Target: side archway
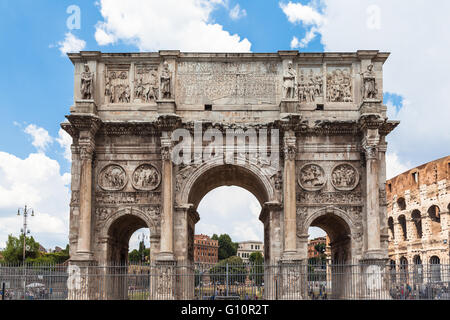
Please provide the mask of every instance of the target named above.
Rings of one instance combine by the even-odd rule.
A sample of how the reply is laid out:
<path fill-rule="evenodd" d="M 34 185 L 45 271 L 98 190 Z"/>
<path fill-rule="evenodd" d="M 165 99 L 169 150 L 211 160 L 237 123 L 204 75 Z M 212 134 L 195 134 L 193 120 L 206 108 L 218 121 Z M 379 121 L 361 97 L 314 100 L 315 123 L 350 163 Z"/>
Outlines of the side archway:
<path fill-rule="evenodd" d="M 106 218 L 101 229 L 100 238 L 106 245 L 106 255 L 104 256 L 103 263 L 123 263 L 128 262 L 128 245 L 130 238 L 135 231 L 142 228 L 147 228 L 150 230 L 151 242 L 151 256 L 154 256 L 159 250 L 160 227 L 157 218 L 160 214 L 158 208 L 152 209 L 147 213 L 138 208 L 130 207 L 121 208 Z"/>
<path fill-rule="evenodd" d="M 350 214 L 343 210 L 333 206 L 329 206 L 318 210 L 313 213 L 306 218 L 303 224 L 302 234 L 308 234 L 309 227 L 318 227 L 326 232 L 330 239 L 331 254 L 333 261 L 341 263 L 352 261 L 352 238 L 358 241 L 362 241 L 362 223 L 361 225 L 354 223 Z"/>

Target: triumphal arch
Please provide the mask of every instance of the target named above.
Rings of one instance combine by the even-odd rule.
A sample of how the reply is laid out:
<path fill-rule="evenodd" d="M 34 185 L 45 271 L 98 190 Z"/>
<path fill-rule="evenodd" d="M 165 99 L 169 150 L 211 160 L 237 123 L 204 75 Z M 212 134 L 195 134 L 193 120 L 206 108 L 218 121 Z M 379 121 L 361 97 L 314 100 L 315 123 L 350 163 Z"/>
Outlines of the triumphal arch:
<path fill-rule="evenodd" d="M 299 276 L 291 265 L 307 259 L 308 228 L 313 225 L 324 229 L 330 237 L 332 259 L 336 261 L 365 263 L 368 273 L 383 267 L 388 257 L 388 229 L 386 225 L 385 159 L 386 137 L 399 123 L 388 120 L 382 100 L 383 88 L 383 65 L 390 54 L 371 50 L 363 50 L 351 53 L 300 53 L 296 51 L 279 51 L 275 53 L 186 53 L 171 50 L 152 53 L 108 53 L 85 51 L 68 55 L 75 67 L 74 104 L 62 126 L 72 137 L 72 196 L 70 206 L 70 246 L 71 264 L 83 270 L 86 265 L 100 265 L 127 260 L 129 238 L 138 228 L 149 227 L 151 236 L 151 260 L 163 273 L 155 279 L 155 299 L 190 298 L 192 289 L 189 285 L 173 291 L 176 280 L 171 270 L 176 266 L 185 266 L 193 262 L 193 241 L 196 223 L 200 220 L 197 207 L 203 196 L 214 188 L 225 185 L 241 186 L 254 194 L 262 206 L 260 219 L 264 225 L 264 255 L 266 263 L 280 266 L 279 276 L 265 278 L 265 287 L 277 286 L 277 298 L 303 299 Z M 381 284 L 360 284 L 375 291 L 383 289 Z M 269 294 L 275 290 L 266 290 L 268 298 L 275 298 Z"/>

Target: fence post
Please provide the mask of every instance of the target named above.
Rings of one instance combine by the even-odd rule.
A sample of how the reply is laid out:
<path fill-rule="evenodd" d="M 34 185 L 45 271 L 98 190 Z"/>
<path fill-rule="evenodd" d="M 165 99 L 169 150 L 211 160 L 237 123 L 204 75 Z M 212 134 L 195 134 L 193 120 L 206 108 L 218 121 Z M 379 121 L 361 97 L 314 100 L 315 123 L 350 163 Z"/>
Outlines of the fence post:
<path fill-rule="evenodd" d="M 3 282 L 2 285 L 2 300 L 4 300 L 5 296 L 5 282 Z"/>
<path fill-rule="evenodd" d="M 226 294 L 228 298 L 229 293 L 228 280 L 229 280 L 228 275 L 229 277 L 228 273 L 228 269 L 229 271 L 228 266 L 228 262 L 226 265 L 226 290 L 227 294 Z"/>

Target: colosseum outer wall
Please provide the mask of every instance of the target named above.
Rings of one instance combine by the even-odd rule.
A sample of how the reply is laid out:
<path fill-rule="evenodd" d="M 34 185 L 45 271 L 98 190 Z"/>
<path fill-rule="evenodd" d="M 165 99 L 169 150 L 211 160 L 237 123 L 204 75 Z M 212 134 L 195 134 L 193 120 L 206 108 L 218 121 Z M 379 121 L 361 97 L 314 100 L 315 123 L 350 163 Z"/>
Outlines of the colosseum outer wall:
<path fill-rule="evenodd" d="M 408 265 L 437 263 L 444 264 L 449 264 L 450 217 L 449 213 L 450 205 L 450 155 L 420 166 L 403 173 L 387 181 L 386 187 L 388 206 L 388 219 L 387 223 L 389 235 L 389 256 L 392 264 L 399 266 L 407 263 Z"/>

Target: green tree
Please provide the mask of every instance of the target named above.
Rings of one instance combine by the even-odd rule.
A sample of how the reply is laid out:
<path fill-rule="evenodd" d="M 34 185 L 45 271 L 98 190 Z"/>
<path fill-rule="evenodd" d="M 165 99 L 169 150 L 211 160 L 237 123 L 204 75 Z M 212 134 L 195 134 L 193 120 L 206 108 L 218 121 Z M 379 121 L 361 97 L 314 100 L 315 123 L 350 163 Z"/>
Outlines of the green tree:
<path fill-rule="evenodd" d="M 135 249 L 133 250 L 129 253 L 128 258 L 130 262 L 140 262 L 142 258 L 142 257 L 138 250 Z"/>
<path fill-rule="evenodd" d="M 5 262 L 10 263 L 23 263 L 23 246 L 24 236 L 22 233 L 19 238 L 9 235 L 7 241 L 5 250 L 3 252 Z M 39 249 L 40 246 L 38 242 L 35 241 L 33 237 L 26 237 L 25 243 L 28 248 L 26 251 L 25 256 L 26 261 L 30 259 L 35 259 L 40 256 Z"/>
<path fill-rule="evenodd" d="M 244 283 L 247 275 L 247 269 L 244 263 L 240 257 L 236 256 L 232 256 L 220 261 L 213 267 L 209 271 L 211 280 L 216 283 L 219 282 L 222 284 L 226 284 L 227 275 L 228 273 L 228 283 L 231 284 L 240 283 Z"/>
<path fill-rule="evenodd" d="M 249 278 L 251 280 L 257 285 L 261 285 L 264 281 L 264 259 L 262 253 L 258 251 L 251 253 L 249 257 L 249 260 L 251 264 Z"/>
<path fill-rule="evenodd" d="M 237 253 L 238 244 L 233 242 L 231 238 L 228 234 L 222 234 L 218 236 L 214 234 L 211 239 L 214 240 L 218 240 L 219 247 L 218 252 L 218 259 L 221 260 L 226 259 L 232 256 L 235 256 Z"/>
<path fill-rule="evenodd" d="M 128 258 L 130 262 L 142 262 L 142 257 L 144 257 L 144 261 L 148 261 L 150 256 L 150 248 L 145 248 L 145 245 L 143 241 L 140 241 L 138 250 L 134 249 L 133 251 L 129 252 Z"/>

